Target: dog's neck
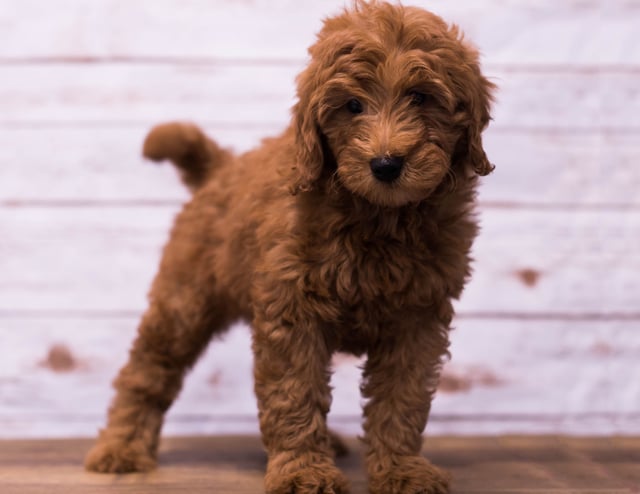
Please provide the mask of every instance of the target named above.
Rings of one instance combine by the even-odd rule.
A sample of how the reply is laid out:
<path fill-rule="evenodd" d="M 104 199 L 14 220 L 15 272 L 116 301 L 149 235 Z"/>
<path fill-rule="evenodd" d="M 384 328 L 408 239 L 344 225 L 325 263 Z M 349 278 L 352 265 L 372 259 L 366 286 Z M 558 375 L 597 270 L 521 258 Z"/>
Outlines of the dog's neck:
<path fill-rule="evenodd" d="M 301 193 L 299 197 L 301 207 L 300 228 L 323 232 L 326 236 L 339 235 L 340 233 L 358 231 L 364 240 L 383 239 L 405 241 L 410 240 L 406 237 L 420 231 L 424 234 L 435 233 L 445 225 L 457 219 L 464 219 L 472 212 L 475 200 L 475 178 L 458 180 L 454 188 L 451 183 L 442 183 L 426 200 L 397 207 L 382 206 L 372 203 L 350 192 L 339 184 L 326 182 L 319 184 L 315 190 Z"/>

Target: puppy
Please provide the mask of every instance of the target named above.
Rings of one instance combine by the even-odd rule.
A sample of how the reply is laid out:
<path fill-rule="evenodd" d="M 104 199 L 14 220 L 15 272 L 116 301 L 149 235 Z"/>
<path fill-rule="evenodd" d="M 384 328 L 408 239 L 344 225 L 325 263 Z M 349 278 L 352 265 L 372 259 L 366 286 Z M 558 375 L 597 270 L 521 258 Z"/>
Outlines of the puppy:
<path fill-rule="evenodd" d="M 263 142 L 259 148 L 237 157 L 219 147 L 194 125 L 174 123 L 153 128 L 145 143 L 144 154 L 154 160 L 171 159 L 194 194 L 176 219 L 129 360 L 115 381 L 116 396 L 109 411 L 108 424 L 85 460 L 87 469 L 102 472 L 146 471 L 154 467 L 163 415 L 179 393 L 184 375 L 211 339 L 239 317 L 251 322 L 260 428 L 268 457 L 265 486 L 269 494 L 346 493 L 349 484 L 333 462 L 332 439 L 325 421 L 331 405 L 330 364 L 334 351 L 366 355 L 361 390 L 364 399 L 364 441 L 370 493 L 448 493 L 448 476 L 420 456 L 422 438 L 443 357 L 447 355 L 448 331 L 453 315 L 452 300 L 458 298 L 470 273 L 470 249 L 477 232 L 474 204 L 477 177 L 493 170 L 482 148 L 481 133 L 488 123 L 493 86 L 480 72 L 477 52 L 463 40 L 459 30 L 423 9 L 358 0 L 352 8 L 327 20 L 310 52 L 310 64 L 297 78 L 297 99 L 291 124 L 280 136 Z"/>

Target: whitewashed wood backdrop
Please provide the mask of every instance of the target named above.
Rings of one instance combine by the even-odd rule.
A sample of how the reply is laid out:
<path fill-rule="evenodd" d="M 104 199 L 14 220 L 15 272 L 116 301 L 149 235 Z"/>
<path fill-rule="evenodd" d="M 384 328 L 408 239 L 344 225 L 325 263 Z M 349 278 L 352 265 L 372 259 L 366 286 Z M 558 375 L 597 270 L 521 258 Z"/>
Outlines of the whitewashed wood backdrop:
<path fill-rule="evenodd" d="M 287 124 L 294 91 L 293 77 L 305 65 L 306 51 L 324 16 L 336 12 L 344 2 L 300 0 L 0 0 L 0 437 L 94 435 L 111 396 L 110 381 L 124 361 L 173 216 L 187 196 L 170 166 L 157 167 L 142 161 L 139 148 L 149 126 L 166 119 L 196 120 L 222 143 L 244 151 Z M 429 424 L 430 433 L 561 432 L 565 433 L 640 434 L 640 0 L 435 0 L 416 3 L 458 23 L 482 50 L 485 73 L 500 86 L 493 122 L 485 137 L 486 149 L 498 169 L 484 180 L 480 197 L 483 231 L 475 247 L 476 273 L 459 305 L 450 361 Z M 256 432 L 248 330 L 239 326 L 208 352 L 188 379 L 183 394 L 169 414 L 166 433 Z M 335 399 L 330 422 L 343 431 L 359 433 L 358 360 L 336 358 Z"/>

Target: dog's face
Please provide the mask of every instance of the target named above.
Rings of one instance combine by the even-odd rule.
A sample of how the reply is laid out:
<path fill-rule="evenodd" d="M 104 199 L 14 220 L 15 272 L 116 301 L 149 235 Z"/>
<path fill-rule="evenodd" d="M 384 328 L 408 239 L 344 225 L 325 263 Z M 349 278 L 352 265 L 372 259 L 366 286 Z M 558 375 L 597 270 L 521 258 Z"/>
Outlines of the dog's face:
<path fill-rule="evenodd" d="M 453 177 L 456 166 L 467 173 L 488 174 L 492 168 L 483 151 L 480 136 L 489 119 L 490 91 L 494 86 L 480 74 L 477 52 L 462 41 L 456 28 L 447 26 L 439 17 L 420 9 L 374 2 L 368 3 L 358 2 L 353 10 L 326 21 L 315 45 L 310 48 L 311 62 L 298 79 L 298 102 L 293 110 L 298 152 L 299 189 L 309 189 L 324 176 L 337 181 L 342 187 L 374 204 L 395 207 L 425 199 L 448 177 Z"/>

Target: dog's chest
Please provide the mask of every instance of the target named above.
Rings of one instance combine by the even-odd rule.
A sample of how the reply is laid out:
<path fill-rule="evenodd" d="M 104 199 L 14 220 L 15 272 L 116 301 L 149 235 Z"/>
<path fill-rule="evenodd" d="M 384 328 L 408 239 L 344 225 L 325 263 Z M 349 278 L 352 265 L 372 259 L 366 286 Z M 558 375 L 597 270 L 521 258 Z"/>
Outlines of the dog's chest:
<path fill-rule="evenodd" d="M 315 260 L 308 265 L 307 286 L 317 298 L 332 306 L 330 313 L 336 314 L 341 321 L 351 320 L 355 316 L 359 318 L 387 319 L 404 310 L 427 307 L 446 290 L 443 281 L 442 267 L 439 263 L 437 248 L 419 238 L 375 237 L 365 238 L 357 230 L 334 236 L 313 256 Z"/>
<path fill-rule="evenodd" d="M 336 296 L 336 300 L 342 303 L 347 307 L 366 306 L 383 302 L 390 308 L 406 300 L 409 293 L 418 290 L 419 280 L 429 264 L 429 256 L 414 247 L 402 246 L 394 242 L 382 239 L 377 241 L 361 242 L 353 242 L 348 246 L 343 246 L 335 258 L 336 262 L 329 263 L 325 269 L 334 270 L 326 280 L 328 289 Z"/>

